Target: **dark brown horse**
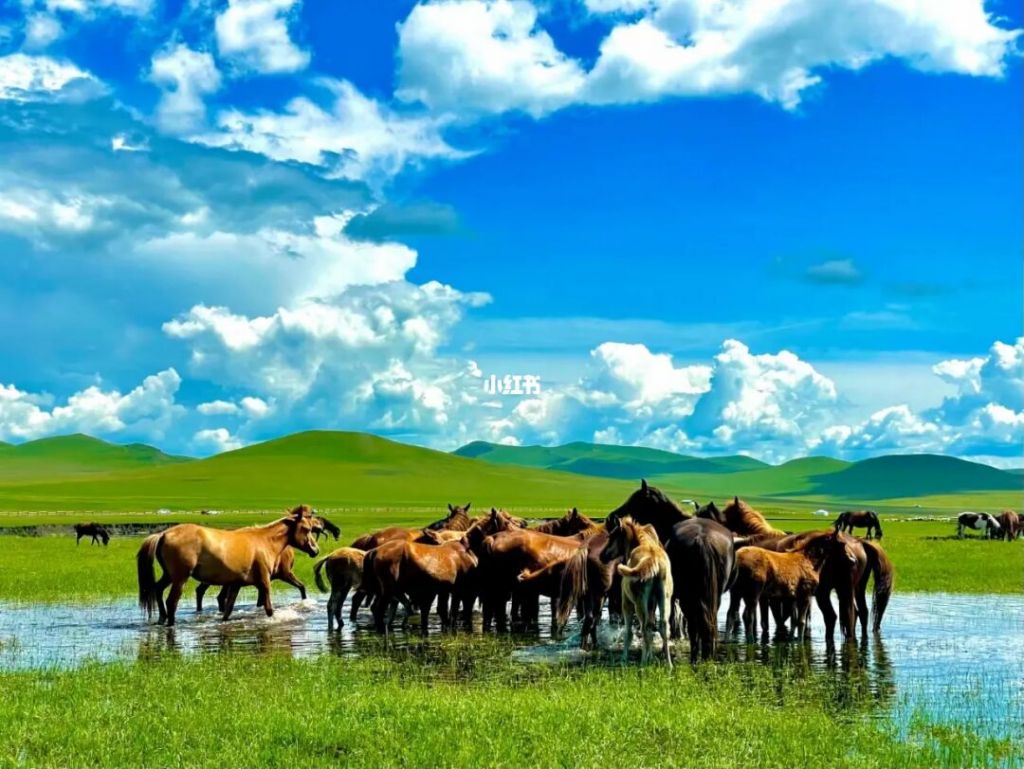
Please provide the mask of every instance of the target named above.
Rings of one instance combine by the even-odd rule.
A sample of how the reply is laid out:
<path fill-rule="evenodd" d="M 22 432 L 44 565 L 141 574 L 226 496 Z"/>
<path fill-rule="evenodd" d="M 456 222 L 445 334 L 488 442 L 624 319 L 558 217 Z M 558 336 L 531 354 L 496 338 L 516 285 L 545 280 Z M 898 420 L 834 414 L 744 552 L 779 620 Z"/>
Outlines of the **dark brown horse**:
<path fill-rule="evenodd" d="M 97 544 L 100 540 L 105 547 L 108 544 L 111 536 L 109 532 L 102 524 L 94 523 L 75 524 L 74 528 L 76 535 L 76 545 L 79 544 L 81 539 L 86 536 L 91 537 L 91 544 Z"/>
<path fill-rule="evenodd" d="M 465 506 L 454 506 L 449 503 L 448 506 L 449 514 L 445 517 L 434 522 L 424 528 L 432 530 L 466 531 L 472 524 L 473 520 L 467 515 L 472 503 L 466 503 Z"/>
<path fill-rule="evenodd" d="M 286 548 L 293 547 L 314 556 L 319 552 L 314 531 L 317 525 L 311 507 L 300 505 L 292 510 L 287 516 L 264 526 L 228 531 L 190 524 L 177 525 L 154 537 L 147 537 L 136 556 L 140 604 L 150 617 L 155 606 L 159 609 L 160 621 L 174 626 L 176 609 L 185 583 L 190 577 L 211 584 L 228 585 L 234 588 L 227 598 L 224 619 L 230 616 L 237 593 L 237 586 L 254 585 L 261 591 L 267 616 L 273 615 L 270 587 L 271 577 Z M 160 563 L 164 571 L 158 582 L 155 576 L 154 561 Z M 162 592 L 169 586 L 170 590 L 165 606 Z"/>
<path fill-rule="evenodd" d="M 884 536 L 877 513 L 869 510 L 861 511 L 846 511 L 840 514 L 834 523 L 834 530 L 841 532 L 845 531 L 852 534 L 857 527 L 866 529 L 866 538 L 871 540 L 873 533 L 879 540 Z"/>
<path fill-rule="evenodd" d="M 571 536 L 582 531 L 597 529 L 598 525 L 581 513 L 574 507 L 560 518 L 546 521 L 535 526 L 531 530 L 558 536 Z"/>
<path fill-rule="evenodd" d="M 995 517 L 1000 525 L 1002 535 L 1006 541 L 1013 541 L 1022 530 L 1022 523 L 1020 518 L 1015 511 L 1006 510 Z"/>
<path fill-rule="evenodd" d="M 672 563 L 674 599 L 679 601 L 686 624 L 692 663 L 700 657 L 707 659 L 714 655 L 717 644 L 717 614 L 722 593 L 730 588 L 735 577 L 735 556 L 732 532 L 717 521 L 692 517 L 660 490 L 642 481 L 640 489 L 633 493 L 622 506 L 608 515 L 606 527 L 616 520 L 629 514 L 637 523 L 654 525 Z"/>

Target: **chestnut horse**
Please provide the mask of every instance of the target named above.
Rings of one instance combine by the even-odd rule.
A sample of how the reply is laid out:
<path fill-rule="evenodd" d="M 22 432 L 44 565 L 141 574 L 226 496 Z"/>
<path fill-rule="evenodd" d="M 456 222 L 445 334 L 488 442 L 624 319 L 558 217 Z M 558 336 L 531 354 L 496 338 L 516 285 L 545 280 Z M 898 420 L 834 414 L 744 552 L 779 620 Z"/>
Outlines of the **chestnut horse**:
<path fill-rule="evenodd" d="M 374 618 L 378 632 L 384 632 L 391 627 L 397 600 L 403 604 L 408 615 L 412 612 L 412 603 L 419 607 L 421 619 L 420 633 L 427 636 L 429 610 L 438 597 L 438 611 L 444 628 L 450 627 L 447 596 L 454 595 L 457 603 L 461 596 L 460 590 L 477 567 L 478 559 L 471 549 L 466 537 L 438 545 L 398 541 L 386 543 L 364 555 L 364 580 L 374 579 L 374 593 L 380 598 L 374 605 Z"/>
<path fill-rule="evenodd" d="M 285 549 L 291 546 L 315 557 L 319 553 L 314 530 L 319 525 L 309 506 L 301 505 L 292 510 L 287 516 L 267 525 L 236 530 L 221 530 L 193 524 L 180 524 L 144 541 L 136 557 L 140 605 L 150 618 L 155 605 L 159 610 L 159 621 L 173 627 L 177 607 L 185 583 L 191 576 L 204 583 L 233 586 L 226 600 L 224 619 L 230 617 L 239 585 L 254 585 L 261 591 L 267 616 L 273 615 L 270 587 L 271 577 Z M 154 561 L 158 561 L 164 570 L 158 582 L 155 576 Z M 169 586 L 170 590 L 165 606 L 162 592 Z"/>
<path fill-rule="evenodd" d="M 365 552 L 356 548 L 342 547 L 316 562 L 313 569 L 315 580 L 320 592 L 328 592 L 322 572 L 326 572 L 327 581 L 330 585 L 330 595 L 327 608 L 328 632 L 332 631 L 336 620 L 339 631 L 343 626 L 342 607 L 349 590 L 358 590 L 362 582 Z"/>
<path fill-rule="evenodd" d="M 656 614 L 667 665 L 672 668 L 669 629 L 673 589 L 671 562 L 652 525 L 637 525 L 628 515 L 615 520 L 609 529 L 608 541 L 600 554 L 600 559 L 605 563 L 622 558 L 627 562 L 618 564 L 616 571 L 622 579 L 621 588 L 624 627 L 622 660 L 627 661 L 632 639 L 632 621 L 634 613 L 638 615 L 643 645 L 641 664 L 648 662 L 652 652 L 653 628 Z"/>
<path fill-rule="evenodd" d="M 467 515 L 472 503 L 468 503 L 464 506 L 455 506 L 448 504 L 449 515 L 424 527 L 428 530 L 466 531 L 472 524 L 473 520 Z"/>
<path fill-rule="evenodd" d="M 769 602 L 775 613 L 778 634 L 784 631 L 787 618 L 791 623 L 791 629 L 803 640 L 810 607 L 810 601 L 819 586 L 819 573 L 823 559 L 815 549 L 780 553 L 758 547 L 745 547 L 737 551 L 737 577 L 730 593 L 730 618 L 734 617 L 733 609 L 743 601 L 743 622 L 747 640 L 753 642 L 757 611 L 760 607 L 762 631 L 766 637 L 769 630 Z M 726 632 L 731 632 L 732 627 L 727 622 Z"/>
<path fill-rule="evenodd" d="M 75 524 L 74 528 L 76 535 L 76 545 L 79 544 L 81 539 L 86 536 L 91 537 L 91 544 L 97 544 L 100 540 L 105 547 L 109 543 L 110 535 L 107 529 L 99 523 L 88 523 L 86 524 Z"/>
<path fill-rule="evenodd" d="M 721 510 L 712 502 L 698 509 L 696 513 L 697 517 L 713 520 L 739 535 L 765 538 L 786 536 L 786 532 L 771 526 L 762 514 L 737 496 Z"/>
<path fill-rule="evenodd" d="M 996 517 L 997 522 L 999 523 L 1002 534 L 1006 541 L 1013 541 L 1022 530 L 1022 523 L 1020 517 L 1013 511 L 1009 510 L 1005 510 Z"/>
<path fill-rule="evenodd" d="M 690 647 L 691 663 L 702 657 L 707 660 L 714 655 L 717 644 L 717 615 L 722 593 L 730 588 L 735 577 L 735 556 L 732 532 L 717 521 L 689 516 L 676 502 L 644 480 L 640 488 L 631 495 L 623 505 L 608 515 L 606 526 L 610 527 L 614 521 L 629 515 L 638 523 L 653 525 L 671 560 L 675 601 L 679 600 L 685 621 Z"/>
<path fill-rule="evenodd" d="M 845 531 L 853 535 L 855 527 L 866 528 L 866 538 L 871 540 L 873 532 L 880 540 L 883 535 L 882 529 L 877 513 L 868 509 L 861 511 L 846 511 L 840 514 L 834 523 L 835 531 Z"/>
<path fill-rule="evenodd" d="M 574 507 L 566 513 L 563 517 L 543 522 L 533 527 L 532 530 L 544 533 L 560 536 L 571 536 L 582 531 L 595 530 L 599 527 L 586 516 L 579 513 L 578 509 Z"/>

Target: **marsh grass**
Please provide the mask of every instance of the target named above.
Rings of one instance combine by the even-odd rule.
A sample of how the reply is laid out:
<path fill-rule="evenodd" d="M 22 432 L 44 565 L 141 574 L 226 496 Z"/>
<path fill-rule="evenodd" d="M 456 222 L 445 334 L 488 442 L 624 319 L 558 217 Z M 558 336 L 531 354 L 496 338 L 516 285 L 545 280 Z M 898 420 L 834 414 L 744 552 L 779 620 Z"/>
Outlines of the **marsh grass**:
<path fill-rule="evenodd" d="M 552 767 L 556 766 L 863 767 L 1008 766 L 1016 746 L 1007 741 L 985 740 L 920 722 L 906 736 L 870 717 L 874 703 L 868 695 L 852 700 L 837 695 L 832 677 L 746 665 L 708 665 L 695 670 L 683 665 L 671 673 L 661 668 L 522 666 L 510 661 L 503 641 L 475 639 L 456 642 L 428 661 L 414 652 L 350 660 L 333 657 L 304 661 L 286 657 L 208 656 L 189 658 L 158 656 L 141 663 L 91 665 L 73 672 L 0 673 L 0 766 L 265 766 Z"/>

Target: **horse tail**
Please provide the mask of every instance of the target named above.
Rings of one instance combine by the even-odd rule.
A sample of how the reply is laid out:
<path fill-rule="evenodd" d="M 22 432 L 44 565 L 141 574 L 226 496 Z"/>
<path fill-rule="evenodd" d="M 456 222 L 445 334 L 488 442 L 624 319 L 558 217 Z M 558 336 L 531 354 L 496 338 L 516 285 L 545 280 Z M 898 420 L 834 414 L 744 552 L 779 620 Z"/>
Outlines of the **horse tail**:
<path fill-rule="evenodd" d="M 324 566 L 328 559 L 328 557 L 323 557 L 314 564 L 313 571 L 316 584 L 319 590 L 324 593 L 329 592 L 328 588 L 324 581 L 322 573 L 321 573 Z"/>
<path fill-rule="evenodd" d="M 372 542 L 373 534 L 364 534 L 356 539 L 350 546 L 350 547 L 366 551 L 372 549 Z"/>
<path fill-rule="evenodd" d="M 652 555 L 646 555 L 635 566 L 631 567 L 624 564 L 618 564 L 617 569 L 619 575 L 625 577 L 635 577 L 643 581 L 653 578 L 658 572 L 658 565 L 657 561 Z"/>
<path fill-rule="evenodd" d="M 155 534 L 147 537 L 143 542 L 136 556 L 139 593 L 138 598 L 139 605 L 145 612 L 148 618 L 152 617 L 153 609 L 157 602 L 158 597 L 156 586 L 154 563 L 159 545 L 162 540 L 163 534 Z"/>
<path fill-rule="evenodd" d="M 560 588 L 558 614 L 556 620 L 559 628 L 564 627 L 567 623 L 572 610 L 586 595 L 588 588 L 589 544 L 584 544 L 571 556 L 566 560 Z"/>
<path fill-rule="evenodd" d="M 872 612 L 873 616 L 873 628 L 875 632 L 879 631 L 885 611 L 892 593 L 894 581 L 894 565 L 880 545 L 870 541 L 864 541 L 863 543 L 868 560 L 868 571 L 874 576 L 874 588 Z"/>
<path fill-rule="evenodd" d="M 703 595 L 700 596 L 700 606 L 704 624 L 712 640 L 713 648 L 717 643 L 717 610 L 723 584 L 728 581 L 727 576 L 720 574 L 720 565 L 713 548 L 707 542 L 700 548 L 703 561 L 703 569 L 705 577 Z"/>

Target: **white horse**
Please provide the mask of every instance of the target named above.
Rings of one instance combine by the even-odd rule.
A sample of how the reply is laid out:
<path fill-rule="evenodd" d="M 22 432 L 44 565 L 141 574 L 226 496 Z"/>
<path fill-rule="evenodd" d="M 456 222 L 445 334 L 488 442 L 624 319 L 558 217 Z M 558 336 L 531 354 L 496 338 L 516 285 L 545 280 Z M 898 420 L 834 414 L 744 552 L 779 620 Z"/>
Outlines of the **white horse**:
<path fill-rule="evenodd" d="M 963 512 L 957 517 L 958 522 L 957 537 L 962 539 L 965 529 L 971 529 L 984 532 L 985 538 L 995 538 L 999 536 L 1001 532 L 1001 528 L 999 523 L 993 516 L 988 513 Z"/>

